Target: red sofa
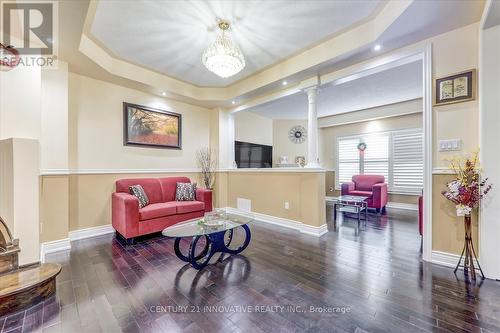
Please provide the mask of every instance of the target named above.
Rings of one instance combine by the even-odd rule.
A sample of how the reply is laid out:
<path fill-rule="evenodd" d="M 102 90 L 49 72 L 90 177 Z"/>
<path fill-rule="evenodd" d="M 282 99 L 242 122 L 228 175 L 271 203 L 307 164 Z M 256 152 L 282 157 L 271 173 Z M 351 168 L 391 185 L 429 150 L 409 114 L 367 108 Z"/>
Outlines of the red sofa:
<path fill-rule="evenodd" d="M 385 182 L 385 177 L 380 175 L 356 175 L 352 177 L 352 182 L 341 184 L 341 195 L 350 195 L 367 196 L 367 206 L 370 208 L 375 208 L 378 213 L 381 209 L 384 214 L 385 212 L 385 207 L 388 201 L 388 190 L 387 185 Z"/>
<path fill-rule="evenodd" d="M 186 177 L 168 177 L 164 178 L 122 179 L 116 182 L 116 192 L 112 194 L 112 227 L 129 243 L 133 243 L 135 237 L 161 231 L 167 227 L 179 222 L 194 218 L 203 216 L 204 213 L 212 210 L 212 191 L 199 188 L 196 191 L 196 201 L 175 201 L 176 186 L 177 182 L 189 183 L 190 179 Z M 149 198 L 149 205 L 139 209 L 139 202 L 137 198 L 129 193 L 129 185 L 141 185 Z"/>

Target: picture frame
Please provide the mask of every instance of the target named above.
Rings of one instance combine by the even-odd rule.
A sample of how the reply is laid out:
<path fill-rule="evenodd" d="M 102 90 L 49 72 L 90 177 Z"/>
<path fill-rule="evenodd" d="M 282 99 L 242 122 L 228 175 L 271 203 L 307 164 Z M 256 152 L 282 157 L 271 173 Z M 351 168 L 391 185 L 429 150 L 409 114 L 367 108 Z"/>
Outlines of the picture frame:
<path fill-rule="evenodd" d="M 471 69 L 469 70 L 434 79 L 434 85 L 433 89 L 434 95 L 433 102 L 433 106 L 439 106 L 475 100 L 476 99 L 477 81 L 476 69 Z"/>
<path fill-rule="evenodd" d="M 123 102 L 123 142 L 125 146 L 134 146 L 169 149 L 182 149 L 182 115 L 178 113 L 130 103 Z"/>

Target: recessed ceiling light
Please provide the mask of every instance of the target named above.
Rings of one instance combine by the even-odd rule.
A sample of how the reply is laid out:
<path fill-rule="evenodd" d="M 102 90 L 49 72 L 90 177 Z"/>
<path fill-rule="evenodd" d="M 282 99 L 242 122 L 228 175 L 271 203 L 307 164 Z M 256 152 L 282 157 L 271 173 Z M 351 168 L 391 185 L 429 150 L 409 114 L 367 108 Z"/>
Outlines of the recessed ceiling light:
<path fill-rule="evenodd" d="M 287 81 L 283 81 L 282 84 L 283 85 L 287 85 Z"/>
<path fill-rule="evenodd" d="M 161 95 L 164 96 L 166 95 L 166 92 L 161 92 Z"/>
<path fill-rule="evenodd" d="M 233 99 L 232 104 L 235 105 L 236 103 L 235 99 L 234 101 Z"/>
<path fill-rule="evenodd" d="M 373 48 L 374 51 L 380 51 L 382 47 L 380 44 L 376 44 Z"/>

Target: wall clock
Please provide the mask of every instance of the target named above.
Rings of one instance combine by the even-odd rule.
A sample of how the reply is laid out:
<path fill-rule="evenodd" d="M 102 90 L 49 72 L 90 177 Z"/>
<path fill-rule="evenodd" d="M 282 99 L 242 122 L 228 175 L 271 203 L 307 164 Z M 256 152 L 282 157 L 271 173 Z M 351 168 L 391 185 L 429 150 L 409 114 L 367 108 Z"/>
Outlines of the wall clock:
<path fill-rule="evenodd" d="M 292 127 L 289 132 L 289 139 L 294 143 L 299 144 L 304 142 L 306 138 L 307 134 L 306 129 L 302 126 L 298 125 L 293 127 Z"/>

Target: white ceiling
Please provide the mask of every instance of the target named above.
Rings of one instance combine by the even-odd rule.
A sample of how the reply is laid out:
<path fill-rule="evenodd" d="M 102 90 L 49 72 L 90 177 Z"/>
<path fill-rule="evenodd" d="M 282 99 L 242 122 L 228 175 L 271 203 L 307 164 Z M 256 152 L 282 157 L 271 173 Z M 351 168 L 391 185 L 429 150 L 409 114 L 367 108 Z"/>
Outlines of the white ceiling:
<path fill-rule="evenodd" d="M 92 27 L 91 32 L 104 46 L 117 56 L 126 60 L 200 86 L 225 86 L 282 60 L 306 48 L 367 19 L 384 5 L 385 0 L 301 0 L 246 1 L 240 0 L 226 1 L 220 0 L 187 1 L 183 0 L 159 1 L 137 1 L 108 0 L 99 2 Z M 246 67 L 242 72 L 230 78 L 222 79 L 207 70 L 200 61 L 204 49 L 214 40 L 217 17 L 231 21 L 233 38 L 239 45 L 246 58 Z"/>
<path fill-rule="evenodd" d="M 318 96 L 317 108 L 319 117 L 338 114 L 353 111 L 409 100 L 422 97 L 422 63 L 418 61 L 383 71 L 338 85 L 330 84 L 322 86 Z M 248 110 L 259 115 L 275 119 L 307 119 L 308 102 L 306 93 L 300 92 Z"/>
<path fill-rule="evenodd" d="M 488 14 L 485 20 L 483 29 L 487 29 L 495 26 L 500 25 L 500 1 L 496 0 L 498 1 L 492 1 L 489 8 Z"/>

